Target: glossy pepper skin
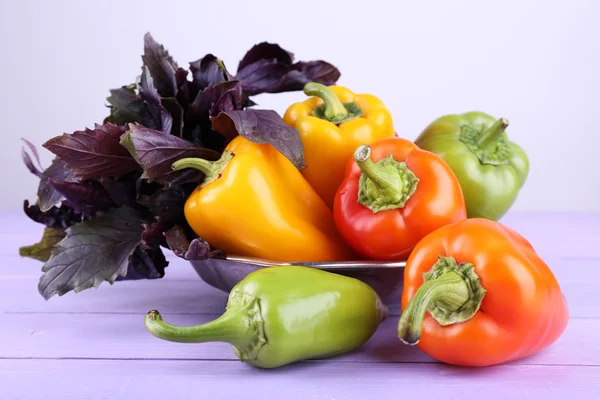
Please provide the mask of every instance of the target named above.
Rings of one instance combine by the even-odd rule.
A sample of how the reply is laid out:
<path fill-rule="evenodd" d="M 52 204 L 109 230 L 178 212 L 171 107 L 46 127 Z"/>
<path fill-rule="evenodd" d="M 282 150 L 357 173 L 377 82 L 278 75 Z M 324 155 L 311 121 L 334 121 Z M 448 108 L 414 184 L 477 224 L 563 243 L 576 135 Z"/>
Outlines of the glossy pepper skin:
<path fill-rule="evenodd" d="M 370 144 L 379 139 L 395 136 L 391 113 L 378 98 L 370 94 L 356 94 L 347 88 L 340 86 L 326 86 L 316 83 L 307 83 L 303 91 L 311 97 L 304 101 L 291 105 L 285 113 L 283 119 L 285 123 L 296 128 L 300 135 L 304 147 L 306 168 L 302 169 L 302 173 L 328 206 L 332 208 L 336 191 L 343 179 L 346 165 L 359 145 Z"/>
<path fill-rule="evenodd" d="M 156 309 L 146 314 L 145 323 L 148 330 L 157 337 L 174 342 L 195 343 L 214 341 L 227 342 L 234 346 L 234 351 L 241 361 L 260 368 L 274 368 L 306 359 L 331 357 L 349 352 L 359 347 L 371 337 L 379 325 L 387 316 L 387 308 L 370 286 L 356 279 L 316 269 L 300 266 L 283 266 L 260 269 L 249 274 L 232 289 L 229 296 L 226 313 L 214 321 L 199 326 L 178 327 L 165 323 Z"/>
<path fill-rule="evenodd" d="M 505 118 L 497 119 L 483 112 L 470 112 L 459 115 L 446 115 L 432 122 L 419 136 L 415 141 L 418 146 L 439 155 L 451 166 L 461 185 L 467 208 L 467 213 L 470 218 L 485 218 L 497 221 L 507 212 L 517 198 L 518 193 L 525 182 L 529 171 L 529 160 L 524 150 L 518 145 L 508 140 L 505 130 L 509 123 Z"/>
<path fill-rule="evenodd" d="M 173 169 L 198 168 L 205 173 L 206 178 L 187 199 L 184 208 L 186 220 L 198 236 L 208 242 L 211 246 L 228 254 L 256 257 L 282 261 L 296 260 L 301 261 L 328 261 L 351 260 L 354 256 L 337 231 L 331 211 L 289 160 L 270 144 L 256 144 L 238 135 L 229 143 L 220 160 L 213 162 L 200 159 L 183 159 L 174 163 Z"/>
<path fill-rule="evenodd" d="M 398 325 L 399 338 L 407 344 L 416 344 L 426 353 L 442 362 L 463 366 L 487 366 L 504 363 L 524 358 L 546 348 L 559 338 L 566 328 L 569 316 L 566 300 L 553 273 L 527 240 L 514 230 L 497 222 L 481 218 L 473 218 L 443 227 L 427 236 L 417 245 L 408 260 L 405 270 L 402 303 L 403 312 Z"/>
<path fill-rule="evenodd" d="M 349 161 L 345 178 L 337 193 L 334 206 L 334 218 L 339 231 L 347 242 L 363 257 L 374 260 L 405 260 L 413 248 L 423 237 L 440 227 L 466 218 L 466 209 L 459 183 L 447 163 L 434 154 L 420 149 L 413 143 L 403 138 L 396 137 L 379 140 L 370 146 L 361 146 L 355 151 L 354 160 Z"/>

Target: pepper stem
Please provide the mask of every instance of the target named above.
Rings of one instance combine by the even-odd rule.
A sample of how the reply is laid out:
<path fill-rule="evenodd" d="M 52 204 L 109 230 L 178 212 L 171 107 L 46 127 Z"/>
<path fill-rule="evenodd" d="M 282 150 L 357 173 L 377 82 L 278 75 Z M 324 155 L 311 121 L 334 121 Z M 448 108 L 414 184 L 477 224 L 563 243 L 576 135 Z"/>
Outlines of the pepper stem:
<path fill-rule="evenodd" d="M 238 347 L 246 347 L 251 341 L 246 333 L 242 318 L 234 313 L 226 312 L 221 316 L 214 320 L 204 324 L 192 326 L 176 326 L 165 322 L 160 314 L 157 310 L 152 310 L 146 314 L 144 323 L 149 332 L 156 337 L 172 342 L 185 343 L 226 342 Z"/>
<path fill-rule="evenodd" d="M 478 147 L 484 148 L 496 142 L 501 136 L 501 135 L 509 125 L 509 121 L 505 118 L 500 118 L 493 123 L 479 138 L 477 141 Z"/>
<path fill-rule="evenodd" d="M 422 325 L 426 312 L 429 311 L 433 318 L 442 326 L 465 322 L 472 318 L 479 309 L 486 291 L 482 286 L 472 264 L 468 263 L 457 264 L 453 257 L 440 257 L 431 270 L 423 275 L 425 281 L 411 299 L 402 314 L 398 324 L 398 336 L 401 341 L 410 345 L 414 345 L 418 343 L 421 337 Z"/>
<path fill-rule="evenodd" d="M 343 104 L 331 88 L 316 82 L 310 82 L 305 84 L 304 89 L 304 93 L 309 96 L 316 96 L 322 99 L 324 103 L 315 109 L 312 113 L 313 116 L 323 119 L 336 124 L 342 123 L 360 116 L 364 113 L 355 102 Z"/>
<path fill-rule="evenodd" d="M 175 161 L 172 165 L 172 170 L 178 171 L 187 168 L 193 168 L 201 171 L 205 176 L 204 180 L 201 187 L 205 186 L 209 183 L 219 178 L 227 164 L 233 158 L 233 153 L 227 150 L 225 150 L 218 161 L 210 161 L 200 158 L 185 158 Z"/>
<path fill-rule="evenodd" d="M 207 323 L 193 326 L 176 326 L 163 321 L 162 317 L 157 310 L 148 311 L 144 319 L 144 324 L 147 330 L 154 336 L 167 341 L 183 343 L 225 342 L 233 345 L 240 359 L 256 359 L 261 348 L 267 343 L 264 331 L 264 322 L 261 315 L 259 302 L 258 298 L 234 290 L 230 296 L 227 309 L 223 315 L 216 319 Z"/>
<path fill-rule="evenodd" d="M 390 210 L 404 207 L 406 203 L 415 192 L 419 180 L 413 172 L 407 167 L 406 163 L 396 161 L 391 155 L 375 163 L 370 159 L 371 149 L 368 145 L 361 145 L 356 150 L 354 154 L 354 159 L 362 173 L 359 182 L 358 202 L 370 209 L 375 213 L 385 210 Z"/>

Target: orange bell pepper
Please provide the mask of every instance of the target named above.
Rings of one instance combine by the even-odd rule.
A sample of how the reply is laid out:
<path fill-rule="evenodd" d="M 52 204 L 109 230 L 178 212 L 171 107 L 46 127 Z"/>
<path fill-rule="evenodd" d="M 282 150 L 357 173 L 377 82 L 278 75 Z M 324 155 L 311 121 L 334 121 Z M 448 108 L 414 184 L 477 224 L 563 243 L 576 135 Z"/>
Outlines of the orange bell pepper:
<path fill-rule="evenodd" d="M 440 228 L 420 241 L 407 261 L 402 299 L 402 314 L 398 326 L 398 335 L 401 341 L 411 345 L 417 344 L 425 353 L 445 363 L 463 366 L 488 366 L 517 360 L 533 354 L 549 346 L 559 338 L 566 328 L 569 316 L 566 300 L 554 275 L 527 240 L 514 230 L 497 222 L 481 218 L 465 220 Z"/>
<path fill-rule="evenodd" d="M 301 169 L 302 174 L 330 208 L 332 208 L 336 191 L 343 179 L 346 165 L 357 147 L 364 144 L 368 145 L 379 139 L 395 136 L 391 113 L 378 98 L 370 94 L 356 94 L 342 86 L 326 86 L 318 83 L 310 82 L 305 85 L 304 92 L 311 97 L 302 102 L 292 104 L 285 113 L 283 119 L 285 123 L 297 129 L 303 143 L 306 168 Z"/>

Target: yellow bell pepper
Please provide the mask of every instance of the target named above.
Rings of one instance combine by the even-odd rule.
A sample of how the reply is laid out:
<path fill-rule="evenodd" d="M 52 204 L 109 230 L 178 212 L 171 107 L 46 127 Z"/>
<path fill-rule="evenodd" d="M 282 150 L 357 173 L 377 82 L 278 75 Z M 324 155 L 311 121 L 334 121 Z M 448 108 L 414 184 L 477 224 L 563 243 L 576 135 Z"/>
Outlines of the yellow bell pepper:
<path fill-rule="evenodd" d="M 286 110 L 283 118 L 285 123 L 298 129 L 303 144 L 306 168 L 300 171 L 330 208 L 332 208 L 336 192 L 344 177 L 345 168 L 357 147 L 364 144 L 368 145 L 380 139 L 395 136 L 391 113 L 378 98 L 370 94 L 356 94 L 342 86 L 326 86 L 318 83 L 310 82 L 305 85 L 304 92 L 311 97 L 304 101 L 293 104 Z"/>
<path fill-rule="evenodd" d="M 337 261 L 354 259 L 353 253 L 338 233 L 331 211 L 297 169 L 286 157 L 270 144 L 257 144 L 237 135 L 228 145 L 219 160 L 212 162 L 198 158 L 185 158 L 173 163 L 173 169 L 196 168 L 205 174 L 204 180 L 187 199 L 184 208 L 186 220 L 197 235 L 208 242 L 211 246 L 232 255 L 257 257 L 281 261 Z"/>

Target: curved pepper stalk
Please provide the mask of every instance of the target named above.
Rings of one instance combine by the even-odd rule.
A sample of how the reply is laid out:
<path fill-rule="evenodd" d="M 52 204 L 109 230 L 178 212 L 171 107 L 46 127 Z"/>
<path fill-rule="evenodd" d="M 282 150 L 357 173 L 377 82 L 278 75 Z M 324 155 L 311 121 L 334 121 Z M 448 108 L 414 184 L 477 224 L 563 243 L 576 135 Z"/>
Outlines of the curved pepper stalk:
<path fill-rule="evenodd" d="M 468 263 L 458 263 L 451 257 L 444 257 L 440 256 L 437 263 L 433 266 L 431 270 L 423 275 L 424 283 L 415 294 L 402 314 L 398 326 L 398 334 L 401 341 L 410 345 L 416 345 L 420 339 L 422 326 L 425 313 L 429 312 L 438 323 L 443 326 L 465 322 L 472 318 L 479 309 L 486 292 L 482 286 L 472 264 Z"/>

